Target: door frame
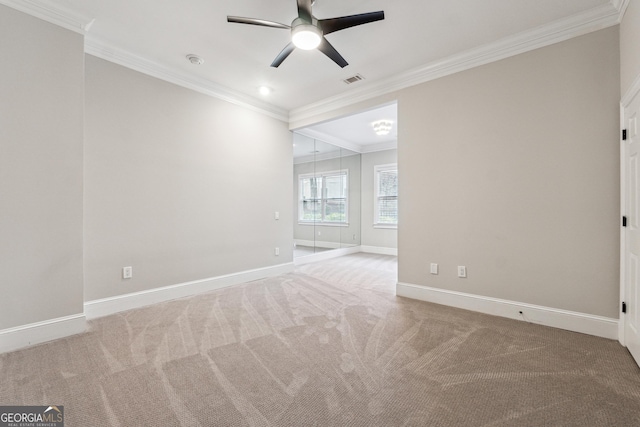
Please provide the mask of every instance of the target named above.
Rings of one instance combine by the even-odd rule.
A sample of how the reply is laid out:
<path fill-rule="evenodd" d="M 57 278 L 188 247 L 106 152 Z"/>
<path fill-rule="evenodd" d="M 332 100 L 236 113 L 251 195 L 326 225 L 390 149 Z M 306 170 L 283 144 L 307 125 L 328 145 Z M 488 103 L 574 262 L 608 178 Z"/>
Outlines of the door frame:
<path fill-rule="evenodd" d="M 620 204 L 620 221 L 622 221 L 622 216 L 626 215 L 628 202 L 627 197 L 627 179 L 626 150 L 626 142 L 622 140 L 622 132 L 625 128 L 625 114 L 627 108 L 635 97 L 640 95 L 640 73 L 635 79 L 629 90 L 625 93 L 620 102 L 620 127 L 619 131 L 620 151 L 620 173 L 621 177 L 620 184 Z M 619 306 L 618 339 L 621 344 L 626 347 L 625 326 L 626 320 L 625 315 L 621 310 L 622 304 L 626 299 L 626 281 L 627 277 L 626 266 L 626 235 L 625 228 L 620 223 L 620 295 Z"/>
<path fill-rule="evenodd" d="M 620 223 L 620 286 L 619 303 L 618 340 L 620 344 L 626 347 L 625 340 L 625 315 L 621 309 L 622 304 L 625 300 L 626 290 L 626 230 Z M 624 101 L 626 95 L 620 103 L 620 126 L 619 133 L 620 155 L 620 214 L 619 216 L 620 222 L 627 211 L 627 197 L 626 193 L 627 185 L 626 144 L 622 137 L 622 132 L 624 128 L 625 114 L 625 106 Z M 631 96 L 627 102 L 627 106 L 631 98 Z"/>

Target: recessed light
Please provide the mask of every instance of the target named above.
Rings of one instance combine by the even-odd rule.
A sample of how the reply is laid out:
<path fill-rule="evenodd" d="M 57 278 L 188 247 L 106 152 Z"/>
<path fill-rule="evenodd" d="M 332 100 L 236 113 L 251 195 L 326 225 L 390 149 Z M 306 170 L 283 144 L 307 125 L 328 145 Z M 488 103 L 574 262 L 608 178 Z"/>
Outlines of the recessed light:
<path fill-rule="evenodd" d="M 269 87 L 265 86 L 260 86 L 259 89 L 259 93 L 264 96 L 266 96 L 270 94 L 273 90 Z"/>
<path fill-rule="evenodd" d="M 193 64 L 196 65 L 202 65 L 204 62 L 204 60 L 200 57 L 194 54 L 190 54 L 185 57 Z"/>

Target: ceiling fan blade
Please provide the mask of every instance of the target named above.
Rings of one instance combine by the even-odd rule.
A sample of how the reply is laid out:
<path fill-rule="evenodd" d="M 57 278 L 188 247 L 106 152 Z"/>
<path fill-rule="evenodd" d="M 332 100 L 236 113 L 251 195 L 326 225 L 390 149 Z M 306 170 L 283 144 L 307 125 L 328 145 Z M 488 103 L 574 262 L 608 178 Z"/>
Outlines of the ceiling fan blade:
<path fill-rule="evenodd" d="M 271 67 L 277 68 L 293 51 L 295 47 L 291 41 L 278 55 L 274 60 L 271 65 Z"/>
<path fill-rule="evenodd" d="M 331 59 L 342 68 L 348 65 L 347 61 L 343 58 L 333 46 L 323 37 L 322 41 L 317 49 L 319 50 Z"/>
<path fill-rule="evenodd" d="M 328 34 L 351 27 L 377 21 L 384 19 L 384 11 L 376 11 L 378 12 L 373 12 L 354 15 L 340 17 L 327 19 L 323 19 L 318 21 L 325 35 Z"/>
<path fill-rule="evenodd" d="M 290 29 L 291 27 L 287 25 L 271 21 L 264 20 L 260 19 L 241 17 L 235 16 L 227 16 L 227 21 L 231 23 L 235 23 L 248 24 L 268 27 L 286 29 Z"/>
<path fill-rule="evenodd" d="M 298 12 L 298 16 L 303 20 L 309 23 L 312 23 L 312 11 L 311 0 L 297 0 Z"/>

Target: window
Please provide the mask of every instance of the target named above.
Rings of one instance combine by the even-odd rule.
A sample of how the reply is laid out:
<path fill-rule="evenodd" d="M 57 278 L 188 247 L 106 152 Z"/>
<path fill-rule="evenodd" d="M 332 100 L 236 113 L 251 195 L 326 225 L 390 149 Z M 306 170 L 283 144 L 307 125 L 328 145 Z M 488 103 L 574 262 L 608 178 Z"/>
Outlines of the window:
<path fill-rule="evenodd" d="M 339 171 L 324 172 L 316 174 L 309 174 L 299 175 L 299 222 L 318 222 L 328 224 L 347 224 L 347 197 L 348 175 L 347 170 Z"/>
<path fill-rule="evenodd" d="M 375 166 L 375 205 L 374 209 L 375 215 L 374 222 L 374 226 L 383 227 L 397 227 L 398 219 L 398 183 L 397 164 L 388 164 Z"/>

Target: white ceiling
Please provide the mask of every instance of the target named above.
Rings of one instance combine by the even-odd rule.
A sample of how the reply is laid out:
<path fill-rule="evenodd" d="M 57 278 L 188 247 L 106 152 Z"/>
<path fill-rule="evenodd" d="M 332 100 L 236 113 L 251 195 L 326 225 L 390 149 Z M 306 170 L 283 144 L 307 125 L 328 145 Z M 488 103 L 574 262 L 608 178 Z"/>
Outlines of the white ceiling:
<path fill-rule="evenodd" d="M 342 118 L 296 130 L 293 135 L 293 156 L 296 163 L 301 163 L 351 155 L 358 153 L 364 153 L 397 148 L 397 114 L 396 103 Z M 383 136 L 379 136 L 374 133 L 371 123 L 381 119 L 392 121 L 392 128 L 390 134 Z"/>
<path fill-rule="evenodd" d="M 344 117 L 298 129 L 296 132 L 311 139 L 325 142 L 359 153 L 363 153 L 396 148 L 398 123 L 397 114 L 397 104 L 393 103 Z M 378 135 L 374 132 L 372 123 L 380 120 L 390 121 L 392 125 L 391 130 L 388 135 Z M 294 147 L 294 158 L 296 153 Z"/>
<path fill-rule="evenodd" d="M 4 4 L 84 34 L 86 52 L 193 89 L 259 110 L 291 123 L 345 103 L 350 103 L 586 33 L 618 23 L 627 0 L 481 0 L 316 0 L 312 13 L 319 19 L 383 10 L 385 20 L 347 29 L 327 35 L 329 41 L 350 64 L 342 69 L 318 51 L 294 51 L 278 69 L 270 67 L 271 62 L 290 40 L 289 30 L 227 23 L 227 15 L 250 17 L 290 24 L 297 14 L 296 0 L 0 0 Z M 336 137 L 342 146 L 360 151 L 372 150 L 381 141 L 372 139 L 369 129 L 374 113 L 387 114 L 386 107 L 351 118 L 321 124 L 302 130 L 313 137 L 323 134 L 326 141 Z M 204 59 L 204 65 L 193 65 L 185 57 L 194 53 Z M 262 84 L 274 89 L 268 97 L 259 96 L 258 89 Z M 356 74 L 363 76 L 364 80 L 348 85 L 342 81 Z"/>
<path fill-rule="evenodd" d="M 350 64 L 342 69 L 318 51 L 294 51 L 278 69 L 270 67 L 270 63 L 289 41 L 289 30 L 226 23 L 226 15 L 252 17 L 290 24 L 297 14 L 296 0 L 28 0 L 0 0 L 4 4 L 38 15 L 80 25 L 86 31 L 88 52 L 157 65 L 168 73 L 201 83 L 206 82 L 219 91 L 243 95 L 288 111 L 310 105 L 360 86 L 365 86 L 455 55 L 557 23 L 575 25 L 617 13 L 622 0 L 404 0 L 317 0 L 313 8 L 314 16 L 320 19 L 381 10 L 385 12 L 385 20 L 351 28 L 327 35 L 328 39 Z M 197 54 L 205 60 L 204 65 L 194 66 L 184 58 L 188 54 Z M 275 89 L 267 99 L 261 98 L 257 90 L 263 84 Z M 347 86 L 342 80 L 357 74 L 364 76 L 364 80 Z"/>

